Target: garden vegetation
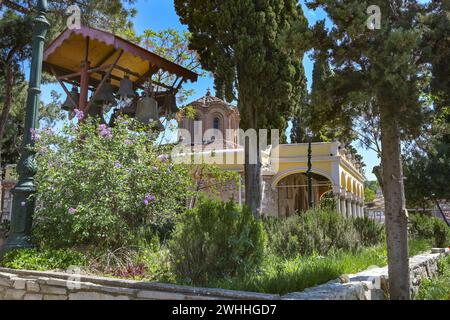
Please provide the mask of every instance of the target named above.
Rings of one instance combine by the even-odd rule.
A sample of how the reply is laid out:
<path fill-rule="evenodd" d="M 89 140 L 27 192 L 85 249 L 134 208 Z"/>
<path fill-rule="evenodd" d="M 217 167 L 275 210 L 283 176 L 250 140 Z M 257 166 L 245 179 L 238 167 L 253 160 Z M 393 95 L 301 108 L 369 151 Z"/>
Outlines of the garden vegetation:
<path fill-rule="evenodd" d="M 193 173 L 202 171 L 202 185 L 208 185 L 209 179 L 216 188 L 234 178 L 221 176 L 221 171 L 214 168 L 193 168 L 173 163 L 169 156 L 171 146 L 160 146 L 151 127 L 141 125 L 129 119 L 119 118 L 112 129 L 92 119 L 68 126 L 58 133 L 47 130 L 33 132 L 37 144 L 38 160 L 41 169 L 38 175 L 37 209 L 33 227 L 33 238 L 39 249 L 30 249 L 8 252 L 1 264 L 8 268 L 63 271 L 78 266 L 87 274 L 200 286 L 283 294 L 297 291 L 333 280 L 343 275 L 359 272 L 373 266 L 385 266 L 387 262 L 384 226 L 368 218 L 347 219 L 330 208 L 304 212 L 286 219 L 256 219 L 248 207 L 242 207 L 231 201 L 227 203 L 203 196 Z M 410 255 L 415 255 L 434 246 L 447 246 L 450 242 L 449 228 L 439 219 L 414 214 L 410 220 Z"/>

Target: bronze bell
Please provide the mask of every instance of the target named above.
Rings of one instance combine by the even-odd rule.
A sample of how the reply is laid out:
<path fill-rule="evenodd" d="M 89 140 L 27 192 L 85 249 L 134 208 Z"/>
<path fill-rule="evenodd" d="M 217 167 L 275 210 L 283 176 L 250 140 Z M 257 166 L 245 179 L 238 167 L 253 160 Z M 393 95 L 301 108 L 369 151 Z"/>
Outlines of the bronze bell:
<path fill-rule="evenodd" d="M 128 75 L 126 75 L 121 81 L 120 83 L 120 87 L 118 93 L 121 99 L 124 100 L 127 98 L 133 98 L 135 93 L 134 92 L 133 88 L 133 84 Z"/>
<path fill-rule="evenodd" d="M 109 78 L 108 80 L 106 80 L 102 87 L 100 89 L 97 95 L 95 96 L 94 101 L 99 101 L 106 104 L 115 102 L 116 100 L 113 93 L 113 89 Z"/>
<path fill-rule="evenodd" d="M 136 116 L 135 114 L 136 119 L 142 123 L 147 124 L 149 124 L 152 120 L 155 121 L 159 121 L 159 110 L 157 101 L 154 98 L 150 97 L 148 93 L 146 93 L 145 96 L 138 101 L 136 111 Z"/>
<path fill-rule="evenodd" d="M 68 96 L 65 101 L 62 105 L 62 109 L 69 112 L 73 112 L 75 109 L 75 108 L 70 99 L 69 96 Z M 71 91 L 70 94 L 77 106 L 79 105 L 79 99 L 80 95 L 77 87 L 73 86 Z"/>
<path fill-rule="evenodd" d="M 176 98 L 174 94 L 172 93 L 167 93 L 164 99 L 164 110 L 168 116 L 171 116 L 177 113 L 178 111 L 177 103 L 176 102 Z"/>

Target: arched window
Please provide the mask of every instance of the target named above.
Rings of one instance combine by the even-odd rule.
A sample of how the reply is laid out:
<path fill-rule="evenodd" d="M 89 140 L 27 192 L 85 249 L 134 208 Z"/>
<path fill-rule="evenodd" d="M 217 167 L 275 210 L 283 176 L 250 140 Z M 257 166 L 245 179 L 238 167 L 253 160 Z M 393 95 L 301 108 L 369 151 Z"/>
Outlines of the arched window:
<path fill-rule="evenodd" d="M 217 117 L 215 117 L 213 121 L 213 129 L 218 130 L 220 129 L 220 119 Z"/>

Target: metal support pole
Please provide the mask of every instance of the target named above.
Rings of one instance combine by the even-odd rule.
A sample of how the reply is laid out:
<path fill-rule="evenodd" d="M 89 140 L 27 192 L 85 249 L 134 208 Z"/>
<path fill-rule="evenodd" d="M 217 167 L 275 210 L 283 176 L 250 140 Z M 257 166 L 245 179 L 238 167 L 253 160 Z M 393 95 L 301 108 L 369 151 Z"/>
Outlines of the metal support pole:
<path fill-rule="evenodd" d="M 30 239 L 31 228 L 35 205 L 35 186 L 34 177 L 37 171 L 37 167 L 35 159 L 35 154 L 32 149 L 34 146 L 32 131 L 36 129 L 38 116 L 38 106 L 40 101 L 43 55 L 45 38 L 50 25 L 46 18 L 46 14 L 48 9 L 47 0 L 37 0 L 37 15 L 35 19 L 35 23 L 33 36 L 31 68 L 26 108 L 25 129 L 20 159 L 17 168 L 19 176 L 19 180 L 13 191 L 13 203 L 11 215 L 11 227 L 10 234 L 0 252 L 1 257 L 5 252 L 13 249 L 34 247 Z"/>
<path fill-rule="evenodd" d="M 313 191 L 312 172 L 312 137 L 309 137 L 308 144 L 308 169 L 307 173 L 308 183 L 308 195 L 309 209 L 313 209 L 314 207 Z"/>

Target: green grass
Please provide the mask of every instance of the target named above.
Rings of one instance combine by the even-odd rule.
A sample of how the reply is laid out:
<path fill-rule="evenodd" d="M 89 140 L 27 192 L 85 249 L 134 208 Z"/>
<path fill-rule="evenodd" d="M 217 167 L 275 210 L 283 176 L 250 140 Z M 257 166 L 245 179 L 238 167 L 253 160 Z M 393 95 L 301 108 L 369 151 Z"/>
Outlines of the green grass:
<path fill-rule="evenodd" d="M 415 297 L 416 300 L 450 300 L 450 256 L 449 256 L 439 264 L 439 271 L 438 275 L 434 278 L 430 280 L 425 280 L 421 285 L 418 293 Z"/>
<path fill-rule="evenodd" d="M 266 258 L 262 266 L 255 272 L 248 273 L 242 277 L 230 278 L 213 282 L 209 286 L 227 289 L 248 291 L 277 294 L 284 294 L 302 291 L 307 288 L 322 284 L 346 274 L 352 274 L 360 272 L 372 267 L 382 267 L 387 265 L 387 253 L 385 245 L 381 245 L 376 247 L 360 249 L 357 253 L 343 252 L 338 252 L 325 257 L 318 256 L 300 257 L 293 259 L 284 259 L 270 253 Z M 429 241 L 421 240 L 412 240 L 410 243 L 410 255 L 416 255 L 431 248 Z"/>

